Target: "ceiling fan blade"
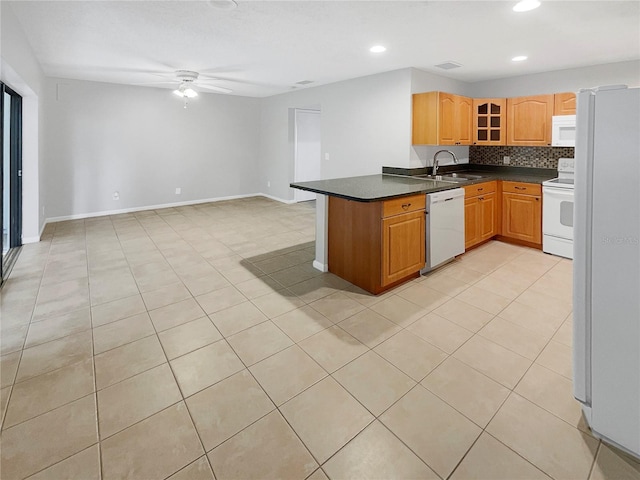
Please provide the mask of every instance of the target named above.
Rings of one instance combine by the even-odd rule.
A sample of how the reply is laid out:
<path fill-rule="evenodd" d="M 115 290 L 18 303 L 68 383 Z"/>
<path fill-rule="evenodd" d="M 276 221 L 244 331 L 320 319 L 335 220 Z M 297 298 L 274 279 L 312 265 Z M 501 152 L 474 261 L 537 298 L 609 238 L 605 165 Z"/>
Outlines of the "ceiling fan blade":
<path fill-rule="evenodd" d="M 160 85 L 175 86 L 178 82 L 174 81 L 170 81 L 166 80 L 168 81 L 147 82 L 138 83 L 134 83 L 131 85 L 145 86 Z"/>
<path fill-rule="evenodd" d="M 131 85 L 174 85 L 179 82 L 168 80 L 160 80 L 162 81 L 154 82 L 142 82 L 134 83 Z"/>
<path fill-rule="evenodd" d="M 280 87 L 280 85 L 271 84 L 267 83 L 255 82 L 247 80 L 229 78 L 217 77 L 205 77 L 205 79 L 199 80 L 199 84 L 202 85 L 209 81 L 226 82 L 239 83 L 237 84 L 245 85 L 263 87 Z"/>
<path fill-rule="evenodd" d="M 226 88 L 217 86 L 209 85 L 205 85 L 201 83 L 195 84 L 198 88 L 211 90 L 216 91 L 223 93 L 229 93 L 233 92 L 233 90 Z"/>

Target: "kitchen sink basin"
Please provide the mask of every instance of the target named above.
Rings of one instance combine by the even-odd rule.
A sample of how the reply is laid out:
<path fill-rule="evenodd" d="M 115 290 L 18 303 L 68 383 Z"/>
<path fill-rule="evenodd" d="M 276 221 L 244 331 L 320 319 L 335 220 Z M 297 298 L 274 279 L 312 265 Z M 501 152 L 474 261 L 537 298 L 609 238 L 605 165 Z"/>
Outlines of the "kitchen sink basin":
<path fill-rule="evenodd" d="M 447 182 L 458 183 L 485 178 L 480 175 L 476 175 L 460 173 L 453 173 L 449 174 L 432 176 L 434 175 L 418 175 L 419 178 L 429 179 Z"/>

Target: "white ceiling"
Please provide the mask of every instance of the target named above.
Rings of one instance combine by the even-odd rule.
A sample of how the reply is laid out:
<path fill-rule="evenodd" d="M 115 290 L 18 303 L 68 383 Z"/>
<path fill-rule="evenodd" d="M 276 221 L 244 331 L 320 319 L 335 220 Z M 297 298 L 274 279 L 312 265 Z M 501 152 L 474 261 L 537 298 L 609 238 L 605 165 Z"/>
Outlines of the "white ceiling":
<path fill-rule="evenodd" d="M 532 12 L 514 13 L 511 8 L 517 1 L 238 1 L 238 7 L 229 11 L 217 8 L 209 1 L 9 1 L 47 76 L 127 84 L 138 84 L 161 81 L 158 73 L 170 73 L 178 69 L 196 70 L 218 78 L 213 84 L 233 89 L 233 94 L 260 97 L 290 91 L 298 81 L 311 80 L 314 86 L 407 67 L 413 67 L 455 79 L 470 82 L 592 65 L 640 59 L 640 1 L 543 1 L 542 6 Z M 446 71 L 433 67 L 448 60 L 463 64 L 461 68 Z M 383 54 L 372 54 L 367 50 L 378 43 L 389 49 Z M 516 55 L 529 55 L 527 62 L 513 63 L 510 59 Z"/>

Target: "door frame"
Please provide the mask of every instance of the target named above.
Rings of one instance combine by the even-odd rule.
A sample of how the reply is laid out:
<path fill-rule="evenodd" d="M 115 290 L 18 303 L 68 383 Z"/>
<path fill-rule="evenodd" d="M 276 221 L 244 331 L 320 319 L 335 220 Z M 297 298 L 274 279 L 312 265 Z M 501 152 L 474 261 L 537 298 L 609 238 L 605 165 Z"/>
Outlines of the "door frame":
<path fill-rule="evenodd" d="M 298 151 L 298 131 L 299 127 L 298 122 L 298 113 L 302 112 L 316 114 L 321 117 L 321 108 L 293 108 L 293 115 L 294 155 L 294 170 L 293 177 L 295 182 L 299 181 L 298 178 L 300 167 Z M 310 193 L 305 191 L 294 189 L 294 201 L 298 202 L 303 201 L 310 201 L 315 199 L 315 193 L 312 199 L 306 196 Z M 318 159 L 318 170 L 321 170 L 321 155 Z"/>
<path fill-rule="evenodd" d="M 10 123 L 9 154 L 9 169 L 10 173 L 9 194 L 10 209 L 9 236 L 10 244 L 6 255 L 2 253 L 4 251 L 3 236 L 0 234 L 0 253 L 2 257 L 0 264 L 0 284 L 5 281 L 16 259 L 22 244 L 22 97 L 3 82 L 0 82 L 0 114 L 2 118 L 0 122 L 0 157 L 3 163 L 0 171 L 0 225 L 4 226 L 4 133 L 5 93 L 11 97 L 11 102 L 9 119 Z"/>

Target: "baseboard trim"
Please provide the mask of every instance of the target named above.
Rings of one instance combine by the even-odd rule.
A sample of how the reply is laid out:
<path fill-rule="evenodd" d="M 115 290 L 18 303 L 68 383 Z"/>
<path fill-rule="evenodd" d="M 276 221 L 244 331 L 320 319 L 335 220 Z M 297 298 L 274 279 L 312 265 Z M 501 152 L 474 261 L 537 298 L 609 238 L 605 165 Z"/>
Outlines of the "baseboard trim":
<path fill-rule="evenodd" d="M 295 201 L 297 200 L 287 200 L 271 195 L 263 193 L 258 194 L 258 195 L 277 201 L 281 203 L 290 204 L 298 203 Z"/>
<path fill-rule="evenodd" d="M 40 236 L 48 223 L 54 223 L 64 221 L 90 218 L 151 210 L 176 207 L 193 205 L 238 199 L 262 196 L 278 202 L 288 204 L 295 203 L 295 201 L 288 200 L 262 193 L 254 193 L 252 194 L 246 194 L 195 200 L 163 204 L 159 204 L 148 206 L 135 207 L 123 209 L 95 212 L 47 218 L 40 233 Z"/>
<path fill-rule="evenodd" d="M 324 264 L 316 260 L 314 260 L 312 265 L 313 265 L 314 268 L 322 272 L 328 272 L 328 265 L 326 264 Z"/>
<path fill-rule="evenodd" d="M 38 243 L 40 240 L 42 235 L 42 231 L 39 236 L 31 237 L 24 237 L 22 238 L 22 242 L 23 244 Z"/>

